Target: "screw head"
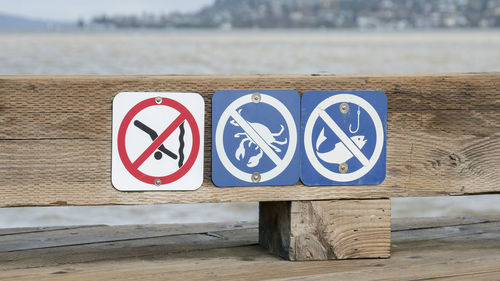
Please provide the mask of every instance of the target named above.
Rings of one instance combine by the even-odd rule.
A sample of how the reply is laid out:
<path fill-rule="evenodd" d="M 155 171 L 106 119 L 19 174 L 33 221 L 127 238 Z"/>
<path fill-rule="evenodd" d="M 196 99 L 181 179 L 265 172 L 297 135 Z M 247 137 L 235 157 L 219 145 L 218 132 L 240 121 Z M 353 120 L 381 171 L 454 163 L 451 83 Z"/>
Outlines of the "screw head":
<path fill-rule="evenodd" d="M 155 181 L 155 185 L 158 186 L 160 186 L 162 182 L 161 181 L 160 179 L 156 179 Z"/>
<path fill-rule="evenodd" d="M 155 98 L 155 102 L 158 104 L 161 104 L 162 102 L 162 97 L 159 97 L 159 96 Z"/>
<path fill-rule="evenodd" d="M 340 112 L 343 114 L 345 114 L 349 112 L 349 105 L 346 103 L 341 103 L 339 107 Z"/>
<path fill-rule="evenodd" d="M 346 173 L 348 170 L 348 165 L 345 163 L 340 163 L 338 169 L 340 173 Z"/>
<path fill-rule="evenodd" d="M 260 182 L 261 178 L 261 177 L 260 173 L 256 172 L 254 172 L 251 177 L 252 181 L 252 182 L 256 183 Z"/>
<path fill-rule="evenodd" d="M 253 95 L 252 93 L 252 98 L 251 98 L 253 103 L 259 103 L 261 101 L 261 97 L 260 93 L 254 93 Z"/>

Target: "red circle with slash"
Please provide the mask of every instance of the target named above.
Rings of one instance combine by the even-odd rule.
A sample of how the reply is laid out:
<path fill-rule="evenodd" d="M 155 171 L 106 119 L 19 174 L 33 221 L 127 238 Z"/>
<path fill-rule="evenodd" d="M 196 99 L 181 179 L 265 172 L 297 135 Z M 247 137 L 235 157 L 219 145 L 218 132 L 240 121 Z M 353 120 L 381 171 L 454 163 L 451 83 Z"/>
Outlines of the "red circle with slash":
<path fill-rule="evenodd" d="M 172 183 L 184 176 L 192 167 L 198 155 L 200 144 L 200 136 L 198 126 L 193 116 L 188 109 L 178 102 L 168 98 L 162 97 L 161 103 L 157 103 L 155 98 L 146 99 L 137 104 L 127 113 L 122 121 L 118 132 L 117 143 L 119 155 L 121 160 L 125 167 L 134 177 L 143 182 L 150 184 L 155 184 L 156 179 L 160 179 L 162 184 Z M 125 138 L 127 129 L 135 116 L 141 111 L 150 106 L 167 106 L 177 110 L 180 114 L 153 142 L 133 163 L 129 158 L 125 146 Z M 183 165 L 174 173 L 161 177 L 154 177 L 139 171 L 139 167 L 144 163 L 146 159 L 154 153 L 175 129 L 181 125 L 186 120 L 191 129 L 193 138 L 192 147 L 189 156 Z"/>

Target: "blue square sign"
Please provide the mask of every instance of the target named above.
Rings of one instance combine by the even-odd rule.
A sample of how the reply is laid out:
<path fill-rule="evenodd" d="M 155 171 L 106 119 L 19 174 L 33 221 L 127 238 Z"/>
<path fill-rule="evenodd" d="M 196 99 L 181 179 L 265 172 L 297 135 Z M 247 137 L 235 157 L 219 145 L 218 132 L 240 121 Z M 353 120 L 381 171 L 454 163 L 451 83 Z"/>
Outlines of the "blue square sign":
<path fill-rule="evenodd" d="M 383 92 L 377 91 L 307 91 L 302 98 L 302 121 L 301 130 L 302 134 L 301 181 L 307 185 L 373 185 L 382 183 L 386 175 L 386 142 L 387 120 L 387 97 Z"/>
<path fill-rule="evenodd" d="M 300 95 L 294 90 L 223 90 L 215 93 L 212 100 L 212 179 L 215 185 L 220 187 L 239 186 L 287 185 L 295 185 L 299 179 L 300 170 L 299 143 L 300 117 Z"/>

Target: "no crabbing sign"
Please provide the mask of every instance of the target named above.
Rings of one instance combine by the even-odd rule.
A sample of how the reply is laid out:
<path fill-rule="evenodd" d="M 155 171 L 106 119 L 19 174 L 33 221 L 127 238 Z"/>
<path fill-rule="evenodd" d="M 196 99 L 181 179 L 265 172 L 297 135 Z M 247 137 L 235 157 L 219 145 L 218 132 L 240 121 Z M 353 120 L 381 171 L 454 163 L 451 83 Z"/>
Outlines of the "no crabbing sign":
<path fill-rule="evenodd" d="M 299 147 L 300 95 L 294 90 L 223 90 L 215 93 L 212 102 L 212 179 L 215 185 L 221 187 L 279 185 L 293 185 L 298 182 L 300 168 Z"/>
<path fill-rule="evenodd" d="M 194 190 L 200 187 L 203 180 L 204 106 L 204 99 L 198 93 L 166 93 L 144 92 L 123 92 L 116 95 L 113 101 L 112 170 L 112 183 L 115 188 L 121 191 L 178 190 Z"/>

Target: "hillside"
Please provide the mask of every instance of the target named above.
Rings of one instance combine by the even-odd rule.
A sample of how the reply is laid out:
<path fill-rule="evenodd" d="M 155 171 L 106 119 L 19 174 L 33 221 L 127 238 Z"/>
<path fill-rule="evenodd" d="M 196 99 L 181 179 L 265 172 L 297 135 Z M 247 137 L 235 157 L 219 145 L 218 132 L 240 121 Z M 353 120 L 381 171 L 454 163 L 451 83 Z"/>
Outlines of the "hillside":
<path fill-rule="evenodd" d="M 75 28 L 76 26 L 75 24 L 46 20 L 30 19 L 19 16 L 2 13 L 0 13 L 0 30 L 5 31 L 34 31 L 55 30 L 59 30 Z"/>
<path fill-rule="evenodd" d="M 174 28 L 178 27 L 209 28 L 340 28 L 383 29 L 419 29 L 442 28 L 489 28 L 500 27 L 500 1 L 495 0 L 340 0 L 217 0 L 212 4 L 193 13 L 177 13 L 163 14 L 147 13 L 128 15 L 102 15 L 94 18 L 89 24 L 111 28 Z"/>

